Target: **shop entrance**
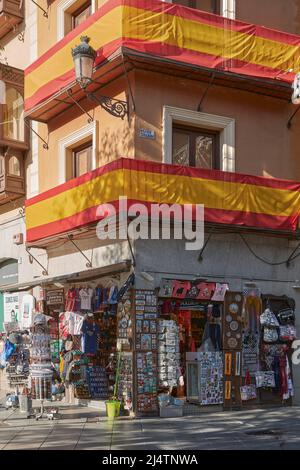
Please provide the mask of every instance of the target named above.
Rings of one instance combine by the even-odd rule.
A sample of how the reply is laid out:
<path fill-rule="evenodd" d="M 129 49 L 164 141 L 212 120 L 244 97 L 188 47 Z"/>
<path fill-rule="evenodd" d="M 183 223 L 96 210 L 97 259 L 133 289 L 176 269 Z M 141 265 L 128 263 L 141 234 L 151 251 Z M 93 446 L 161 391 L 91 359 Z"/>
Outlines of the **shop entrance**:
<path fill-rule="evenodd" d="M 213 298 L 215 283 L 198 282 L 198 288 L 191 292 L 191 282 L 176 281 L 178 285 L 174 293 L 182 298 L 165 296 L 168 292 L 167 286 L 162 286 L 159 292 L 159 307 L 160 315 L 158 325 L 158 392 L 163 394 L 169 392 L 173 396 L 184 401 L 183 413 L 191 414 L 206 410 L 217 409 L 222 409 L 223 397 L 223 357 L 222 334 L 223 300 L 226 290 L 222 296 Z M 191 299 L 192 295 L 199 298 Z"/>

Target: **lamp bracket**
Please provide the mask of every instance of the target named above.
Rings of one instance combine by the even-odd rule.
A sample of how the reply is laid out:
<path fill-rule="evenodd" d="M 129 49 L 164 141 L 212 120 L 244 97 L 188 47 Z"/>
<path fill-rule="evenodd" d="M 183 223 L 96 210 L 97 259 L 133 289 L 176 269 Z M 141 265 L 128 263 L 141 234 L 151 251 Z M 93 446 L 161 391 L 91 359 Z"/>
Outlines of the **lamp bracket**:
<path fill-rule="evenodd" d="M 106 111 L 113 116 L 123 119 L 127 116 L 128 118 L 128 101 L 119 100 L 105 96 L 101 95 L 97 95 L 91 92 L 87 91 L 86 90 L 86 94 L 89 99 L 96 102 Z"/>
<path fill-rule="evenodd" d="M 69 240 L 80 254 L 87 260 L 86 267 L 88 268 L 92 268 L 92 261 L 87 258 L 87 257 L 74 241 L 73 239 L 73 235 L 72 234 L 68 234 L 68 238 Z"/>
<path fill-rule="evenodd" d="M 136 110 L 136 106 L 134 97 L 131 85 L 129 78 L 127 69 L 125 64 L 124 55 L 122 52 L 122 60 L 124 72 L 127 83 L 128 89 L 130 96 L 132 104 L 132 111 L 135 112 Z"/>

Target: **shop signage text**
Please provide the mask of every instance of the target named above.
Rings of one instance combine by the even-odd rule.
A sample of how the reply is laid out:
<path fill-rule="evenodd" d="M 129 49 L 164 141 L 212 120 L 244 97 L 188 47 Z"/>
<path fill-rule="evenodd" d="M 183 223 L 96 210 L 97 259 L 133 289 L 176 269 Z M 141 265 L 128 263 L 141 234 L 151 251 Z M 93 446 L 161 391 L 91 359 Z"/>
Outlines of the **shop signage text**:
<path fill-rule="evenodd" d="M 46 294 L 46 304 L 49 305 L 57 305 L 64 304 L 64 290 L 62 289 L 56 289 L 54 290 L 48 290 Z"/>

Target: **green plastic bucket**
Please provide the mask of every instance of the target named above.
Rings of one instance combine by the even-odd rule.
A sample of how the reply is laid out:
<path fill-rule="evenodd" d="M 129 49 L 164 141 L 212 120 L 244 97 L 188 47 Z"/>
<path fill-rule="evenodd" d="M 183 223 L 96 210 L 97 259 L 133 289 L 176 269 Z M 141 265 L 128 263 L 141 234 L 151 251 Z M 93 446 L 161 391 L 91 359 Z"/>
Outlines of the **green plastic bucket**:
<path fill-rule="evenodd" d="M 106 413 L 108 418 L 113 419 L 119 416 L 120 414 L 120 410 L 121 402 L 119 401 L 113 400 L 109 400 L 105 402 L 106 406 Z"/>

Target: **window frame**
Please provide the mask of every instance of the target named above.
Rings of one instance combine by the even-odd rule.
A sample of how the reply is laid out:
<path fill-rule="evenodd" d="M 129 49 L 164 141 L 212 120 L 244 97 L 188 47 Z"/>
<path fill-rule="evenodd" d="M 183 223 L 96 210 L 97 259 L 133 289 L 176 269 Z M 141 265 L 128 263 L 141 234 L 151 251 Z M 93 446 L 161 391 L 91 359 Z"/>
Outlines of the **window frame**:
<path fill-rule="evenodd" d="M 213 12 L 212 10 L 210 13 L 216 14 L 220 14 L 221 10 L 221 0 L 210 0 Z M 188 3 L 187 7 L 195 9 L 197 9 L 196 6 L 196 0 L 188 0 L 189 5 Z M 173 0 L 172 3 L 174 3 Z M 180 3 L 177 4 L 180 5 Z"/>
<path fill-rule="evenodd" d="M 66 21 L 66 15 L 72 16 L 72 8 L 75 3 L 79 0 L 61 0 L 57 5 L 57 41 L 58 41 L 64 38 L 70 31 L 66 31 L 65 25 Z M 91 0 L 91 15 L 94 14 L 97 9 L 98 5 L 98 0 Z M 72 22 L 72 18 L 70 18 L 71 23 Z M 85 3 L 87 2 L 83 2 L 83 4 Z"/>
<path fill-rule="evenodd" d="M 80 145 L 72 149 L 72 166 L 73 178 L 76 178 L 82 175 L 77 174 L 78 172 L 78 161 L 76 161 L 76 158 L 79 153 L 86 149 L 90 149 L 90 152 L 88 158 L 88 164 L 89 170 L 88 168 L 87 172 L 92 171 L 93 149 L 93 141 L 92 139 L 87 142 L 83 143 Z"/>
<path fill-rule="evenodd" d="M 4 83 L 4 88 L 3 92 L 6 93 L 7 88 L 13 88 L 22 96 L 24 105 L 24 71 L 6 65 L 2 65 L 0 71 L 0 81 Z M 29 131 L 25 124 L 24 120 L 24 136 L 23 140 L 19 140 L 11 138 L 6 135 L 5 134 L 3 125 L 0 126 L 0 146 L 8 146 L 14 149 L 27 150 L 29 149 Z M 0 121 L 4 123 L 5 104 L 0 104 Z"/>
<path fill-rule="evenodd" d="M 174 123 L 210 130 L 219 131 L 220 139 L 219 149 L 220 159 L 220 171 L 235 172 L 235 119 L 228 117 L 215 115 L 164 105 L 163 107 L 162 126 L 163 130 L 162 141 L 162 148 L 163 162 L 165 163 L 172 164 L 172 134 L 173 136 L 172 128 Z"/>
<path fill-rule="evenodd" d="M 236 0 L 220 0 L 220 16 L 222 16 L 229 19 L 235 19 L 236 17 Z M 169 3 L 173 3 L 173 1 L 171 0 L 163 0 L 164 2 Z"/>
<path fill-rule="evenodd" d="M 211 169 L 215 169 L 219 170 L 220 168 L 219 134 L 219 131 L 215 130 L 204 129 L 199 127 L 185 125 L 181 124 L 173 123 L 172 130 L 172 163 L 175 164 L 173 161 L 173 149 L 174 135 L 174 131 L 181 131 L 186 134 L 191 138 L 192 136 L 192 145 L 189 149 L 189 164 L 188 166 L 196 168 L 202 168 L 196 166 L 195 156 L 196 156 L 195 149 L 195 142 L 196 136 L 202 135 L 209 137 L 213 137 L 212 163 Z"/>
<path fill-rule="evenodd" d="M 67 165 L 68 153 L 72 152 L 74 148 L 78 147 L 82 144 L 86 143 L 92 139 L 92 171 L 97 167 L 98 141 L 99 142 L 98 136 L 99 132 L 98 130 L 99 124 L 97 119 L 89 124 L 81 128 L 80 128 L 63 138 L 58 141 L 58 184 L 64 183 L 69 179 L 67 173 Z"/>
<path fill-rule="evenodd" d="M 20 149 L 15 149 L 11 147 L 6 147 L 0 146 L 0 154 L 1 162 L 3 166 L 3 170 L 0 174 L 0 205 L 6 204 L 6 203 L 19 198 L 25 196 L 26 191 L 25 184 L 25 159 L 24 152 Z M 9 163 L 11 158 L 15 157 L 19 161 L 20 176 L 9 172 Z"/>
<path fill-rule="evenodd" d="M 92 13 L 92 0 L 86 0 L 84 4 L 82 5 L 76 10 L 72 13 L 71 14 L 72 30 L 78 26 L 80 25 L 75 25 L 76 18 L 88 8 L 90 9 L 90 13 L 89 17 Z"/>

